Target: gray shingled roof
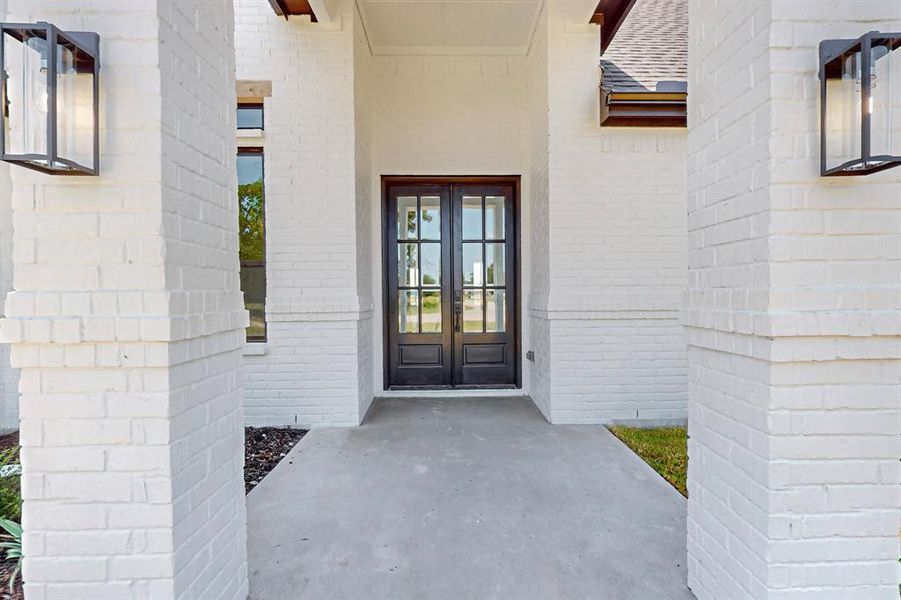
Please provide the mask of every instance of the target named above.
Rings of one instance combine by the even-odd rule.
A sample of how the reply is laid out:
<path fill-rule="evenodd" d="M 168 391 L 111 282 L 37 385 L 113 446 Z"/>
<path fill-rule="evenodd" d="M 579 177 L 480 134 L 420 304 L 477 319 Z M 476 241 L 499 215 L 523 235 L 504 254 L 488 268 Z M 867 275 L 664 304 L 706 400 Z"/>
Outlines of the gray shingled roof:
<path fill-rule="evenodd" d="M 688 19 L 687 0 L 638 0 L 617 32 L 600 61 L 603 69 L 603 87 L 610 90 L 623 91 L 654 91 L 660 81 L 687 82 L 687 59 Z"/>

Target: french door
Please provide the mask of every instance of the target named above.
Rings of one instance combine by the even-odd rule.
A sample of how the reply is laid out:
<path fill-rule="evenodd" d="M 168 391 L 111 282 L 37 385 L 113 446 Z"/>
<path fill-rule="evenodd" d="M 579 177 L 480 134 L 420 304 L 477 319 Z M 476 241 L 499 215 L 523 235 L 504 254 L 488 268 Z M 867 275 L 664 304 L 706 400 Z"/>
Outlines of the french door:
<path fill-rule="evenodd" d="M 426 184 L 386 182 L 385 257 L 387 387 L 514 386 L 517 382 L 517 267 L 515 182 L 444 182 L 433 180 Z"/>

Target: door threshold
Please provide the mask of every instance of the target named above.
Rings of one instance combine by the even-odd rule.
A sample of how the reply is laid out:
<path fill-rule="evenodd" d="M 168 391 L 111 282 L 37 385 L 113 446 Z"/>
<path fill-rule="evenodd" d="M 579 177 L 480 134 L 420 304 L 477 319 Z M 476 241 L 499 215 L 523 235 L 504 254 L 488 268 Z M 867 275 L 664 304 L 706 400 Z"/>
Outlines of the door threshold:
<path fill-rule="evenodd" d="M 386 392 L 397 391 L 461 391 L 484 390 L 516 390 L 521 388 L 514 384 L 481 384 L 477 385 L 440 386 L 428 385 L 430 386 L 423 385 L 391 386 L 387 387 Z"/>

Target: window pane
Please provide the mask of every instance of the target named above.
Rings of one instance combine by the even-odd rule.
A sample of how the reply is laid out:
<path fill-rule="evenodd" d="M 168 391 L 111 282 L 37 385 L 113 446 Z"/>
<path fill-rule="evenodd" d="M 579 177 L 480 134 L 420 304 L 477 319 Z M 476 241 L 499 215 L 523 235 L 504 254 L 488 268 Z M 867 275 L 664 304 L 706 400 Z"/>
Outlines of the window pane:
<path fill-rule="evenodd" d="M 398 290 L 398 301 L 399 333 L 418 333 L 418 291 L 414 290 Z"/>
<path fill-rule="evenodd" d="M 424 196 L 420 198 L 421 224 L 421 239 L 441 240 L 440 196 Z"/>
<path fill-rule="evenodd" d="M 486 332 L 505 332 L 505 290 L 488 290 L 486 293 Z"/>
<path fill-rule="evenodd" d="M 422 291 L 422 306 L 421 329 L 421 333 L 440 333 L 442 330 L 442 323 L 441 300 L 440 291 Z"/>
<path fill-rule="evenodd" d="M 265 339 L 266 330 L 265 313 L 265 301 L 266 281 L 265 264 L 257 265 L 241 265 L 240 272 L 241 288 L 244 294 L 245 308 L 250 312 L 250 324 L 246 331 L 247 340 L 260 340 Z"/>
<path fill-rule="evenodd" d="M 501 286 L 505 284 L 505 247 L 504 243 L 488 243 L 486 246 L 486 284 Z"/>
<path fill-rule="evenodd" d="M 265 339 L 266 332 L 265 311 L 266 281 L 265 252 L 265 223 L 263 154 L 259 153 L 246 153 L 237 155 L 238 196 L 239 204 L 239 254 L 241 262 L 240 279 L 245 301 L 245 308 L 250 312 L 250 323 L 246 333 L 248 341 L 261 341 Z"/>
<path fill-rule="evenodd" d="M 237 129 L 263 129 L 263 104 L 239 104 L 237 110 Z"/>
<path fill-rule="evenodd" d="M 462 219 L 463 217 L 463 239 L 482 239 L 482 200 L 481 196 L 463 196 Z"/>
<path fill-rule="evenodd" d="M 240 259 L 259 261 L 264 260 L 264 220 L 263 154 L 242 154 L 237 157 L 239 211 Z"/>
<path fill-rule="evenodd" d="M 397 218 L 398 228 L 397 239 L 417 239 L 418 235 L 418 227 L 416 215 L 417 207 L 417 199 L 414 195 L 413 197 L 397 197 Z"/>
<path fill-rule="evenodd" d="M 418 244 L 414 243 L 398 243 L 398 286 L 417 287 L 419 275 L 417 250 L 418 252 Z"/>
<path fill-rule="evenodd" d="M 468 286 L 479 286 L 483 285 L 482 243 L 463 243 L 462 263 L 463 285 Z"/>
<path fill-rule="evenodd" d="M 422 276 L 421 285 L 425 287 L 441 286 L 441 243 L 421 243 L 421 270 Z"/>
<path fill-rule="evenodd" d="M 485 234 L 486 239 L 504 239 L 505 234 L 504 227 L 505 198 L 502 196 L 486 196 L 485 201 Z"/>
<path fill-rule="evenodd" d="M 483 332 L 483 294 L 482 290 L 465 290 L 463 300 L 463 332 Z"/>

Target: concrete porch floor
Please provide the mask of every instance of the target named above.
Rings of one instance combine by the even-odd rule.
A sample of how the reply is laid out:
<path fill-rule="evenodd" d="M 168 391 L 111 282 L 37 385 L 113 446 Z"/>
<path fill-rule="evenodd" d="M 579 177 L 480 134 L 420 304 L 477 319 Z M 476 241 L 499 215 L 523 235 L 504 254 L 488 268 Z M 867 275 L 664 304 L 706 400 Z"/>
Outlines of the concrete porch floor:
<path fill-rule="evenodd" d="M 528 398 L 377 400 L 361 428 L 313 430 L 248 497 L 248 547 L 252 600 L 318 599 L 351 600 L 559 600 L 692 599 L 686 586 L 685 499 L 601 426 L 549 426 Z"/>

